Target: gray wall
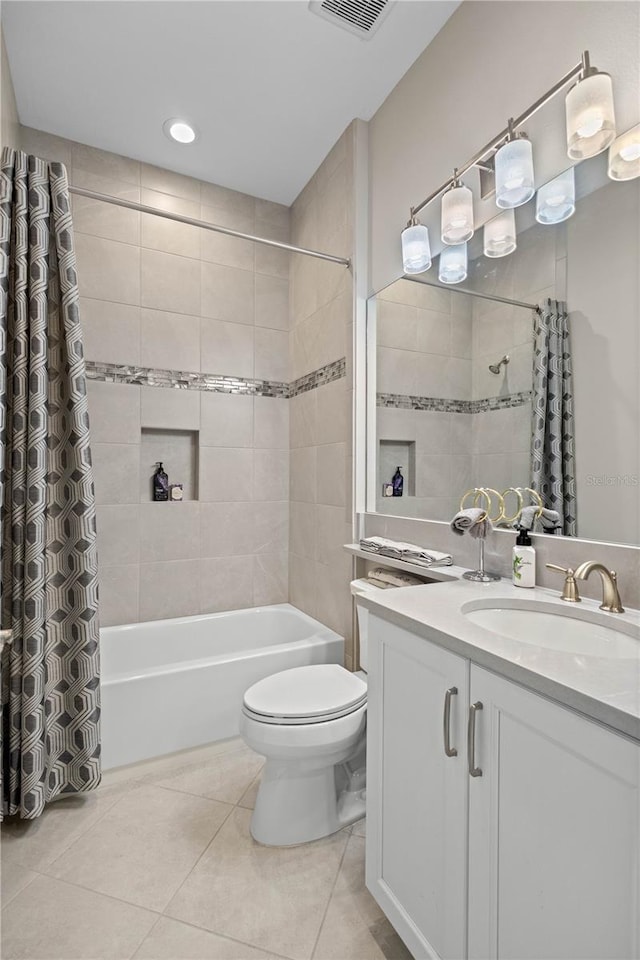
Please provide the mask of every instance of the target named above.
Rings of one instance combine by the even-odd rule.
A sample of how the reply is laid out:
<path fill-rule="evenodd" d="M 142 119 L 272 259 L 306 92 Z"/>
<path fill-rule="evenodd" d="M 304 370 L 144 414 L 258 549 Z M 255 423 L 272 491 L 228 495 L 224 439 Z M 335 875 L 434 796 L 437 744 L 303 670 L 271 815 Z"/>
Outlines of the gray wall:
<path fill-rule="evenodd" d="M 352 334 L 353 295 L 351 270 L 328 263 L 293 255 L 291 267 L 291 309 L 290 360 L 293 380 L 330 362 L 346 358 L 346 376 L 290 400 L 291 448 L 290 601 L 349 639 L 351 635 L 350 560 L 341 547 L 352 540 L 351 471 Z M 353 249 L 354 203 L 355 123 L 344 133 L 292 206 L 292 242 L 350 258 Z"/>
<path fill-rule="evenodd" d="M 409 208 L 439 186 L 451 174 L 453 164 L 468 157 L 506 125 L 506 119 L 525 109 L 577 62 L 583 49 L 590 49 L 593 63 L 613 76 L 617 124 L 622 132 L 638 122 L 637 93 L 640 34 L 640 5 L 630 2 L 551 0 L 524 0 L 506 5 L 500 0 L 463 2 L 434 39 L 399 82 L 370 121 L 371 233 L 371 292 L 378 291 L 402 274 L 399 235 L 407 219 Z M 540 176 L 565 154 L 562 136 L 553 141 L 537 138 L 536 164 Z M 561 129 L 564 107 L 561 96 L 553 108 Z M 532 134 L 536 124 L 529 124 L 527 132 Z"/>
<path fill-rule="evenodd" d="M 402 274 L 399 235 L 406 221 L 410 205 L 418 202 L 451 174 L 452 163 L 471 155 L 503 126 L 507 117 L 525 108 L 577 61 L 583 49 L 590 49 L 593 63 L 613 76 L 618 127 L 622 132 L 637 123 L 637 52 L 640 41 L 640 8 L 636 3 L 582 2 L 531 0 L 508 4 L 490 1 L 462 3 L 440 33 L 406 73 L 370 122 L 370 291 L 380 290 Z M 590 557 L 602 558 L 621 571 L 621 583 L 629 605 L 640 605 L 640 550 L 629 547 L 606 547 L 589 541 L 536 537 L 546 558 L 562 564 Z M 452 537 L 445 525 L 414 520 L 405 521 L 367 516 L 364 529 L 451 550 L 460 558 L 469 546 Z M 594 500 L 590 511 L 599 518 L 603 538 L 611 539 L 609 515 L 612 497 L 618 497 L 618 489 Z M 495 563 L 508 574 L 512 534 L 498 534 L 489 549 L 496 554 Z M 619 338 L 620 350 L 628 350 L 626 364 L 639 362 L 637 344 L 627 335 Z M 554 158 L 537 157 L 549 170 L 565 147 L 559 138 Z M 637 406 L 631 406 L 630 433 L 638 437 Z M 555 586 L 555 577 L 541 568 L 540 582 Z M 556 107 L 556 119 L 562 124 L 562 97 Z M 582 445 L 591 427 L 585 424 L 581 440 Z M 588 593 L 596 595 L 598 586 L 588 584 Z M 592 405 L 597 404 L 597 392 L 593 390 Z M 637 278 L 637 263 L 630 276 Z M 573 304 L 573 291 L 566 291 Z M 595 413 L 591 423 L 600 423 Z"/>

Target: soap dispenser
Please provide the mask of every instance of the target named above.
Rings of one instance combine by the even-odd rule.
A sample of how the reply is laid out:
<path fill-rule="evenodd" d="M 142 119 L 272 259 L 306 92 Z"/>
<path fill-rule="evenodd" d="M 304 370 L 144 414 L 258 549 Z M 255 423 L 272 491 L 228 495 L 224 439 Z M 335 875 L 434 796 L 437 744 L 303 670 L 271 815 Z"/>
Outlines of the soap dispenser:
<path fill-rule="evenodd" d="M 519 531 L 513 551 L 512 578 L 514 585 L 519 587 L 532 588 L 535 586 L 535 562 L 536 552 L 529 535 L 529 531 L 523 529 Z"/>

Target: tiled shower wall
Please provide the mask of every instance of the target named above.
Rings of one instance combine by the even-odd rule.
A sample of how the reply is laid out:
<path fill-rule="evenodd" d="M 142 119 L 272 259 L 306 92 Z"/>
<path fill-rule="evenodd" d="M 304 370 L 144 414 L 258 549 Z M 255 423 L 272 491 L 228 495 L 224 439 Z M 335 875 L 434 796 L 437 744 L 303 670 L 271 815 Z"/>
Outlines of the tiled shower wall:
<path fill-rule="evenodd" d="M 295 255 L 291 262 L 290 287 L 291 326 L 290 335 L 290 361 L 292 378 L 296 378 L 327 363 L 345 358 L 344 377 L 290 399 L 291 475 L 290 538 L 290 601 L 349 639 L 351 635 L 351 606 L 349 590 L 352 563 L 341 547 L 352 538 L 351 478 L 352 340 L 353 336 L 352 273 L 346 267 Z M 292 243 L 326 251 L 346 257 L 352 256 L 355 127 L 353 123 L 344 133 L 292 206 Z M 345 662 L 351 666 L 349 645 Z"/>
<path fill-rule="evenodd" d="M 412 497 L 381 498 L 381 481 L 391 476 L 380 477 L 375 499 L 380 513 L 448 520 L 457 509 L 463 493 L 473 485 L 488 486 L 501 490 L 511 485 L 527 486 L 530 472 L 531 401 L 524 396 L 532 389 L 533 316 L 528 309 L 467 296 L 439 287 L 399 280 L 377 295 L 377 393 L 476 401 L 513 397 L 513 405 L 462 413 L 427 409 L 404 409 L 398 406 L 377 406 L 377 441 L 399 440 L 413 445 L 415 472 Z M 566 286 L 566 250 L 564 225 L 552 229 L 536 225 L 518 236 L 518 256 L 494 261 L 476 260 L 467 286 L 480 292 L 538 304 L 546 297 L 564 297 Z M 511 360 L 496 376 L 487 369 L 507 353 Z"/>
<path fill-rule="evenodd" d="M 98 518 L 102 626 L 287 601 L 288 597 L 289 457 L 289 400 L 279 398 L 95 381 L 88 383 Z M 74 197 L 73 209 L 85 351 L 88 361 L 165 370 L 209 373 L 285 383 L 289 382 L 288 253 L 95 201 Z M 21 146 L 30 153 L 66 164 L 72 184 L 279 240 L 289 238 L 289 208 L 24 128 Z M 197 449 L 196 499 L 179 503 L 150 503 L 150 476 L 163 444 L 153 453 L 140 440 L 145 429 L 167 431 L 165 460 L 171 462 L 173 448 L 190 435 Z M 174 472 L 169 481 L 186 480 Z"/>
<path fill-rule="evenodd" d="M 472 365 L 471 300 L 445 289 L 400 279 L 380 293 L 376 299 L 377 367 L 377 394 L 417 396 L 467 401 L 471 399 Z M 381 497 L 382 482 L 390 482 L 393 465 L 387 463 L 382 476 L 378 466 L 377 508 L 381 513 L 449 519 L 456 503 L 455 496 L 458 490 L 468 488 L 472 468 L 471 419 L 467 413 L 379 406 L 376 411 L 378 444 L 397 440 L 412 450 L 411 465 L 403 471 L 407 488 L 401 499 Z M 399 457 L 397 465 L 405 465 Z"/>

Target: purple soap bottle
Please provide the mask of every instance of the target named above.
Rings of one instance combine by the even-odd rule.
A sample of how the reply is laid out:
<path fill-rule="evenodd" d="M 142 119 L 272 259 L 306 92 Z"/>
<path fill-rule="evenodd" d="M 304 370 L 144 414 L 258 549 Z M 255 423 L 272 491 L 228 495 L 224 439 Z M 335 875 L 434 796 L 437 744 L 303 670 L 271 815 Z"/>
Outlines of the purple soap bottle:
<path fill-rule="evenodd" d="M 401 473 L 401 468 L 402 467 L 398 466 L 394 475 L 392 479 L 393 493 L 393 497 L 399 497 L 403 495 L 403 489 L 404 479 Z"/>

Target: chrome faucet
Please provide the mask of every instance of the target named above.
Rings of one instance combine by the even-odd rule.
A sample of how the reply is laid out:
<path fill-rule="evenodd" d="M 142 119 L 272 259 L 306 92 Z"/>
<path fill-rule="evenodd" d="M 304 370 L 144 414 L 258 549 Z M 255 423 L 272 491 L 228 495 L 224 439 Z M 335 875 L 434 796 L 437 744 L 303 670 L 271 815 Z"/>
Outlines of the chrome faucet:
<path fill-rule="evenodd" d="M 574 573 L 575 579 L 580 580 L 587 580 L 589 576 L 593 571 L 597 571 L 600 575 L 603 589 L 603 601 L 600 606 L 600 609 L 614 613 L 623 613 L 624 611 L 618 589 L 616 572 L 608 569 L 605 565 L 595 561 L 586 561 L 577 568 Z"/>

